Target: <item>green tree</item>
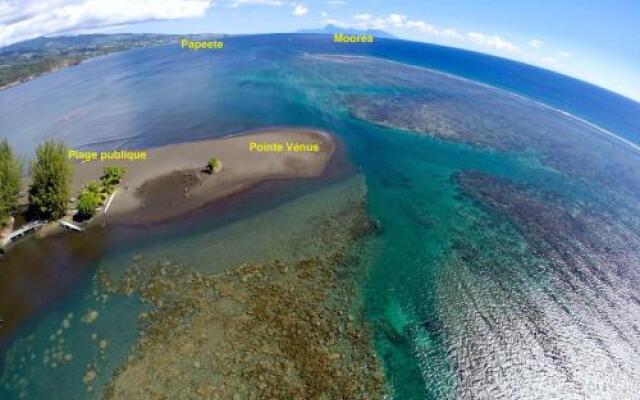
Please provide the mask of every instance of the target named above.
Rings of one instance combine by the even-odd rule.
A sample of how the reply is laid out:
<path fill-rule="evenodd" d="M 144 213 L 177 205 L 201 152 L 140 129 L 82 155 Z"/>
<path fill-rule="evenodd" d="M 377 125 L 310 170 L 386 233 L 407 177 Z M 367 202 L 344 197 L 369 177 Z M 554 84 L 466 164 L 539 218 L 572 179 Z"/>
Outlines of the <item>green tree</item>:
<path fill-rule="evenodd" d="M 96 181 L 92 180 L 86 186 L 84 190 L 88 191 L 94 194 L 96 198 L 99 202 L 99 206 L 108 196 L 109 188 L 100 183 Z"/>
<path fill-rule="evenodd" d="M 72 176 L 72 165 L 67 158 L 67 148 L 62 142 L 48 141 L 38 146 L 36 153 L 36 157 L 31 166 L 32 182 L 29 192 L 29 197 L 30 209 L 36 216 L 49 219 L 58 219 L 65 215 L 68 206 L 70 195 L 70 187 Z"/>
<path fill-rule="evenodd" d="M 100 202 L 99 193 L 96 193 L 88 189 L 84 189 L 78 197 L 77 206 L 77 213 L 80 218 L 85 219 L 92 217 L 95 213 L 96 208 L 99 206 Z"/>
<path fill-rule="evenodd" d="M 22 167 L 22 163 L 18 160 L 8 142 L 6 138 L 0 141 L 0 226 L 4 223 L 10 215 L 16 211 L 18 203 L 18 197 L 21 185 Z"/>
<path fill-rule="evenodd" d="M 208 162 L 206 167 L 205 170 L 210 174 L 219 172 L 222 168 L 222 162 L 216 158 L 211 158 Z"/>
<path fill-rule="evenodd" d="M 84 190 L 91 192 L 96 195 L 100 195 L 102 189 L 100 185 L 97 181 L 93 180 L 86 185 L 86 189 Z"/>
<path fill-rule="evenodd" d="M 108 166 L 103 168 L 103 175 L 101 178 L 101 180 L 105 186 L 112 186 L 118 184 L 122 179 L 126 170 L 124 167 L 114 166 Z"/>

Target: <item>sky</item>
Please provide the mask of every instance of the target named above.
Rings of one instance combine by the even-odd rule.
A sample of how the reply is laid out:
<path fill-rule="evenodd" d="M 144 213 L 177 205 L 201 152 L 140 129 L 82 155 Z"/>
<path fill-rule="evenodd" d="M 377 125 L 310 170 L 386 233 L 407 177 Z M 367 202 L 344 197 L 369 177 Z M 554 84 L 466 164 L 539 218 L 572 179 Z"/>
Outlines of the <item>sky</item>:
<path fill-rule="evenodd" d="M 255 33 L 292 32 L 299 29 L 318 28 L 330 23 L 346 27 L 383 29 L 401 38 L 458 47 L 522 61 L 582 79 L 640 101 L 640 0 L 386 0 L 67 0 L 0 0 L 0 47 L 44 35 L 105 32 L 202 33 Z"/>

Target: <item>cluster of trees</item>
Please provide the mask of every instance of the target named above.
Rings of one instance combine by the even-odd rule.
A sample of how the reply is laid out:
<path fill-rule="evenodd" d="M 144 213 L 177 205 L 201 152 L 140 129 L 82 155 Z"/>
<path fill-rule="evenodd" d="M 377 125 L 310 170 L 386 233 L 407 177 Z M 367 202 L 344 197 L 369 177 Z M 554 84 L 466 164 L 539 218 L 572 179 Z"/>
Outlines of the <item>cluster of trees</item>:
<path fill-rule="evenodd" d="M 58 218 L 65 214 L 69 199 L 69 188 L 71 180 L 71 167 L 66 157 L 66 149 L 64 144 L 48 141 L 39 146 L 36 152 L 36 157 L 31 165 L 32 182 L 29 192 L 29 204 L 31 213 L 37 217 Z M 5 224 L 11 215 L 17 211 L 19 196 L 22 183 L 23 165 L 9 145 L 7 140 L 3 139 L 0 143 L 0 224 Z"/>
<path fill-rule="evenodd" d="M 32 181 L 28 191 L 29 205 L 29 215 L 34 218 L 43 219 L 58 219 L 64 216 L 68 209 L 70 201 L 70 189 L 72 181 L 72 165 L 68 158 L 68 149 L 63 143 L 52 141 L 47 141 L 38 146 L 35 159 L 32 161 L 30 170 Z M 3 139 L 0 143 L 0 226 L 5 224 L 13 214 L 17 211 L 20 191 L 22 183 L 23 165 L 9 145 L 7 140 Z M 122 167 L 111 167 L 104 167 L 104 173 L 99 182 L 93 181 L 88 184 L 78 196 L 77 207 L 79 216 L 86 218 L 93 216 L 97 207 L 101 205 L 113 191 L 115 187 L 122 179 L 126 169 Z"/>

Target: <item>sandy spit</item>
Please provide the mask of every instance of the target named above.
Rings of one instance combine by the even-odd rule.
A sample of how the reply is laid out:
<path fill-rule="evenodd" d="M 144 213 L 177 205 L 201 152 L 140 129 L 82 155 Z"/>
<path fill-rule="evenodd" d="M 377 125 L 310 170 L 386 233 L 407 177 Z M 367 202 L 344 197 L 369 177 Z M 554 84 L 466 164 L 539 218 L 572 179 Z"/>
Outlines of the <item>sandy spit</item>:
<path fill-rule="evenodd" d="M 117 193 L 106 215 L 110 222 L 125 224 L 143 224 L 174 218 L 183 213 L 239 192 L 264 181 L 287 179 L 312 178 L 322 174 L 335 152 L 336 142 L 330 134 L 318 130 L 287 128 L 275 128 L 269 130 L 217 139 L 192 142 L 147 149 L 147 159 L 134 161 L 95 161 L 74 164 L 73 194 L 77 194 L 87 182 L 99 179 L 105 166 L 112 165 L 123 166 L 127 169 L 123 182 L 118 186 Z M 250 142 L 283 144 L 283 152 L 264 152 L 250 151 Z M 298 151 L 287 151 L 287 142 L 319 145 L 319 152 Z M 210 175 L 202 170 L 212 156 L 222 161 L 223 167 L 220 172 Z"/>

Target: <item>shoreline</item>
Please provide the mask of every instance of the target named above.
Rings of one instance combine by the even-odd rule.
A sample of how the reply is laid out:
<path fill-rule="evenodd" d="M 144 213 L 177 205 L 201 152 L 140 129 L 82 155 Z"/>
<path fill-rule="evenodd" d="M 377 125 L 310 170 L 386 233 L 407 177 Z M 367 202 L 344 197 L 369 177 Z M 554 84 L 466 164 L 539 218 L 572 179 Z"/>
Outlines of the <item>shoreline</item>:
<path fill-rule="evenodd" d="M 107 215 L 102 204 L 90 219 L 75 221 L 75 210 L 69 210 L 66 216 L 57 221 L 51 221 L 34 231 L 36 240 L 63 234 L 67 230 L 59 223 L 63 221 L 70 222 L 82 229 L 91 229 L 108 223 L 115 226 L 130 227 L 145 227 L 170 223 L 194 214 L 200 209 L 211 208 L 224 203 L 232 203 L 257 187 L 295 180 L 305 180 L 340 174 L 349 168 L 342 143 L 331 133 L 314 128 L 277 126 L 239 132 L 219 138 L 201 139 L 125 152 L 146 153 L 146 159 L 133 161 L 115 160 L 72 161 L 73 167 L 70 191 L 72 198 L 76 198 L 89 182 L 99 182 L 105 167 L 110 166 L 124 167 L 126 171 L 122 180 L 115 188 Z M 318 151 L 289 151 L 285 148 L 280 152 L 257 152 L 248 150 L 251 141 L 263 143 L 314 143 L 319 145 Z M 222 162 L 222 170 L 215 173 L 204 172 L 209 159 L 214 156 Z M 19 239 L 0 247 L 0 258 L 23 239 Z M 22 209 L 26 209 L 26 193 L 30 184 L 28 179 L 23 185 Z M 223 204 L 224 209 L 233 209 L 233 204 Z M 105 153 L 119 152 L 123 150 L 110 150 Z M 82 152 L 93 151 L 82 148 Z"/>
<path fill-rule="evenodd" d="M 87 59 L 76 62 L 66 62 L 51 69 L 43 72 L 31 75 L 15 80 L 0 87 L 0 91 L 7 90 L 25 83 L 27 83 L 38 78 L 69 68 L 76 66 L 82 63 L 87 60 Z"/>

